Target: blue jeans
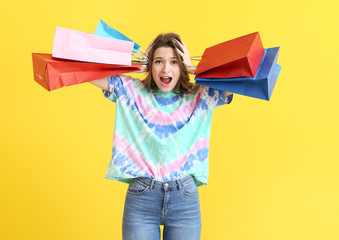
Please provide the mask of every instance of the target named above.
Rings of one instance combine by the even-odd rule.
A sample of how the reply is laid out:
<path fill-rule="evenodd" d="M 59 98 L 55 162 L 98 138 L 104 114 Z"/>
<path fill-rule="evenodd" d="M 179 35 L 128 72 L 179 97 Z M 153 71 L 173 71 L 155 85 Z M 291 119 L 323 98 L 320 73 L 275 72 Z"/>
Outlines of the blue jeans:
<path fill-rule="evenodd" d="M 160 240 L 160 225 L 164 225 L 163 236 L 163 240 L 199 240 L 201 231 L 201 219 L 199 193 L 196 185 L 191 175 L 178 180 L 166 182 L 162 182 L 146 178 L 135 178 L 130 182 L 126 197 L 123 218 L 123 240 Z"/>

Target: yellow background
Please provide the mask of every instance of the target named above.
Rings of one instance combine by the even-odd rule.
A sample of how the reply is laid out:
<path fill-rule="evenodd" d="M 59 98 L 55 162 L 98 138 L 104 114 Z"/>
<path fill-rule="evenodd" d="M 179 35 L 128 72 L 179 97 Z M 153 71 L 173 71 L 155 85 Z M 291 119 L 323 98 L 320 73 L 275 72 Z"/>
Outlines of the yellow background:
<path fill-rule="evenodd" d="M 218 109 L 214 113 L 211 136 L 209 184 L 200 188 L 201 206 L 203 223 L 202 239 L 253 240 L 339 240 L 339 120 L 338 113 L 339 87 L 338 0 L 271 1 L 267 0 L 201 1 L 117 1 L 24 0 L 12 2 L 4 0 L 1 4 L 1 114 L 0 123 L 1 149 L 0 153 L 1 163 L 1 208 L 0 239 L 59 240 L 121 239 L 121 224 L 126 185 L 103 178 L 111 156 L 115 105 L 103 97 L 100 90 L 88 83 L 48 92 L 33 80 L 31 52 L 51 53 L 55 28 L 59 26 L 93 33 L 100 18 L 146 48 L 148 44 L 158 33 L 172 31 L 179 33 L 188 47 L 192 56 L 202 54 L 205 48 L 224 41 L 259 30 L 265 48 L 281 46 L 278 63 L 283 67 L 270 102 L 236 95 L 232 104 Z"/>

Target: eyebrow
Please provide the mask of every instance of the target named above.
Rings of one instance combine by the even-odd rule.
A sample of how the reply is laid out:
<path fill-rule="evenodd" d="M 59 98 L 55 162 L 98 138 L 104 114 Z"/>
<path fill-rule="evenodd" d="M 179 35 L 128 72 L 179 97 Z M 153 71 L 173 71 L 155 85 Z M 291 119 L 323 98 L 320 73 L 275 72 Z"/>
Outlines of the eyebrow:
<path fill-rule="evenodd" d="M 163 59 L 163 57 L 156 57 L 153 59 Z M 178 59 L 176 57 L 172 57 L 169 59 Z"/>

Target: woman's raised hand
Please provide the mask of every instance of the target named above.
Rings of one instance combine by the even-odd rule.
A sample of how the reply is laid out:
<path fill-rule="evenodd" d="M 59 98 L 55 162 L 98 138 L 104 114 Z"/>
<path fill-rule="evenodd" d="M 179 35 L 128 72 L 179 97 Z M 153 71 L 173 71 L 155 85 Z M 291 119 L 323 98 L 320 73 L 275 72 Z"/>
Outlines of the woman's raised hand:
<path fill-rule="evenodd" d="M 145 52 L 146 54 L 147 60 L 150 60 L 148 58 L 149 56 L 148 55 L 151 49 L 155 39 L 153 39 L 149 44 Z"/>
<path fill-rule="evenodd" d="M 187 72 L 188 72 L 193 75 L 196 69 L 196 67 L 192 64 L 190 55 L 188 50 L 184 42 L 180 43 L 181 42 L 177 41 L 178 45 L 181 47 L 182 51 L 179 48 L 178 51 L 179 55 L 183 58 L 183 62 L 186 68 Z"/>
<path fill-rule="evenodd" d="M 149 44 L 145 52 L 143 60 L 146 60 L 147 63 L 149 62 L 149 55 L 148 55 L 152 47 L 154 40 L 154 38 Z M 147 71 L 147 64 L 146 64 L 142 64 L 141 67 L 142 67 L 141 70 L 134 72 L 135 73 L 143 73 Z"/>

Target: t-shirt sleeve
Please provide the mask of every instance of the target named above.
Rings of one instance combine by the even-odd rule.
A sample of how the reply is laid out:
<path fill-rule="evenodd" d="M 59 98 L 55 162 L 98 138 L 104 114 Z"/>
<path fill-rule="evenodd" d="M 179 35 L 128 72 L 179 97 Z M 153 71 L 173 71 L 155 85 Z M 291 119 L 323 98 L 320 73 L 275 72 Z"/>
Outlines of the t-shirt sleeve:
<path fill-rule="evenodd" d="M 114 76 L 108 77 L 108 83 L 109 91 L 103 90 L 102 91 L 105 97 L 109 99 L 114 102 L 116 102 L 118 93 L 117 95 L 118 90 L 123 84 L 123 83 L 122 79 L 120 75 L 118 75 Z"/>
<path fill-rule="evenodd" d="M 206 87 L 205 92 L 206 90 L 206 96 L 214 109 L 224 105 L 229 104 L 231 103 L 233 98 L 233 94 L 229 95 L 226 98 L 225 93 L 225 91 L 216 89 L 210 87 Z"/>

